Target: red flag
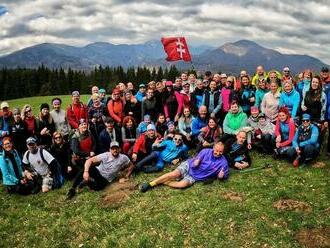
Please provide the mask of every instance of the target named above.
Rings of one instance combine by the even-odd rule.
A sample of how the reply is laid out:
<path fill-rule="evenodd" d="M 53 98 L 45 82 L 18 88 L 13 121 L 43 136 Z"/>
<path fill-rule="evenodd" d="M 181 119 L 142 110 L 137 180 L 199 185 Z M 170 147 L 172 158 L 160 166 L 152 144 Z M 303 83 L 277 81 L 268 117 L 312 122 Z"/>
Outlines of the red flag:
<path fill-rule="evenodd" d="M 161 41 L 164 47 L 164 49 L 168 57 L 165 59 L 168 61 L 176 61 L 178 60 L 191 61 L 191 57 L 186 41 L 184 37 L 171 37 L 167 38 L 162 38 Z"/>

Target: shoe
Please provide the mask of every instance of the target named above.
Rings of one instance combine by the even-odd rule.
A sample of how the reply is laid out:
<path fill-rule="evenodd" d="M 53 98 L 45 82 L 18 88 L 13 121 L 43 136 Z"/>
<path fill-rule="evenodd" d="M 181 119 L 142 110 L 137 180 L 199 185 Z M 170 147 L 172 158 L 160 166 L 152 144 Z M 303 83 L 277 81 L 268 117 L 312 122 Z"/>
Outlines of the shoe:
<path fill-rule="evenodd" d="M 273 155 L 272 155 L 274 160 L 277 160 L 279 158 L 279 154 L 277 149 L 274 149 Z"/>
<path fill-rule="evenodd" d="M 293 166 L 296 168 L 299 167 L 299 158 L 296 158 L 293 162 Z"/>
<path fill-rule="evenodd" d="M 140 192 L 144 193 L 149 190 L 152 189 L 152 188 L 149 183 L 144 183 L 141 185 Z"/>
<path fill-rule="evenodd" d="M 67 192 L 67 193 L 66 197 L 67 195 L 66 200 L 71 200 L 76 194 L 76 190 L 72 188 Z"/>

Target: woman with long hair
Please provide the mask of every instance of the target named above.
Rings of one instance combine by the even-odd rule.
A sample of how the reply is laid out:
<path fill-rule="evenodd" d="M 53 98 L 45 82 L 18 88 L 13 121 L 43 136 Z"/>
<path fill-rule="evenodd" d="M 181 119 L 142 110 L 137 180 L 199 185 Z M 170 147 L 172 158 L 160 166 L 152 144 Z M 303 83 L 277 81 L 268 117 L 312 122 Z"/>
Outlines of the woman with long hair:
<path fill-rule="evenodd" d="M 166 88 L 165 92 L 163 94 L 163 101 L 164 111 L 166 118 L 167 122 L 171 120 L 177 122 L 181 114 L 183 105 L 182 100 L 182 98 L 179 92 L 175 91 L 174 90 L 172 81 L 167 81 L 165 84 Z"/>
<path fill-rule="evenodd" d="M 31 137 L 36 137 L 37 127 L 37 121 L 33 114 L 31 105 L 27 104 L 23 106 L 21 113 L 21 119 L 26 123 L 27 127 L 28 135 L 26 136 Z"/>
<path fill-rule="evenodd" d="M 129 116 L 126 116 L 123 120 L 123 125 L 121 129 L 122 140 L 123 142 L 123 153 L 124 153 L 130 156 L 132 154 L 132 150 L 137 137 L 136 128 L 136 123 L 133 117 Z"/>

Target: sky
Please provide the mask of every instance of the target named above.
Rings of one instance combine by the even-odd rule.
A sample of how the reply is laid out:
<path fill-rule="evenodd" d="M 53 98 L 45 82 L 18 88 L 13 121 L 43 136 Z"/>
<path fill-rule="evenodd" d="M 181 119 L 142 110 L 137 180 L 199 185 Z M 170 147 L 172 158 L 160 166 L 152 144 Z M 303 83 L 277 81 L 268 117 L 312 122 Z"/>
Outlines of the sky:
<path fill-rule="evenodd" d="M 82 46 L 95 42 L 108 42 L 116 44 L 124 44 L 142 43 L 150 40 L 159 39 L 163 36 L 185 36 L 189 45 L 209 45 L 218 47 L 227 42 L 233 42 L 243 39 L 252 40 L 267 48 L 271 48 L 283 53 L 296 54 L 307 54 L 318 58 L 330 65 L 330 7 L 329 0 L 319 0 L 315 1 L 305 0 L 259 0 L 232 0 L 212 1 L 190 0 L 165 0 L 159 1 L 153 0 L 143 1 L 121 0 L 99 0 L 95 1 L 85 0 L 38 0 L 34 1 L 16 0 L 2 0 L 0 7 L 0 56 L 30 46 L 45 42 L 60 43 L 77 46 Z"/>

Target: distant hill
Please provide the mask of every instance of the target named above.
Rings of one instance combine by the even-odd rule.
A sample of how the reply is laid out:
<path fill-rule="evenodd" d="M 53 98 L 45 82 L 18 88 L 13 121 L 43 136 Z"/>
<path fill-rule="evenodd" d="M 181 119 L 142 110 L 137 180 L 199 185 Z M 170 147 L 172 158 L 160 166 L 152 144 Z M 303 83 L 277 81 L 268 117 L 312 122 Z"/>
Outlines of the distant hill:
<path fill-rule="evenodd" d="M 115 45 L 110 43 L 102 42 L 93 43 L 83 47 L 77 47 L 61 44 L 45 43 L 26 48 L 0 58 L 0 67 L 5 67 L 9 68 L 20 67 L 35 68 L 43 64 L 47 67 L 52 68 L 68 68 L 84 70 L 91 70 L 96 66 L 103 65 L 116 66 L 120 65 L 126 68 L 132 66 L 153 66 L 168 65 L 172 64 L 165 61 L 166 56 L 160 41 L 153 40 L 142 44 L 137 44 L 131 45 L 125 44 Z M 213 48 L 209 46 L 190 46 L 190 50 L 193 55 L 193 62 L 196 68 L 200 70 L 223 71 L 230 73 L 237 73 L 244 68 L 252 74 L 258 65 L 264 65 L 267 70 L 274 68 L 281 69 L 285 66 L 289 66 L 293 72 L 299 72 L 306 68 L 314 70 L 318 70 L 326 64 L 317 59 L 307 55 L 294 55 L 282 54 L 274 50 L 265 48 L 252 41 L 246 40 L 242 40 L 232 43 L 227 43 L 217 48 Z M 191 67 L 190 63 L 177 62 L 176 65 L 182 69 Z"/>

